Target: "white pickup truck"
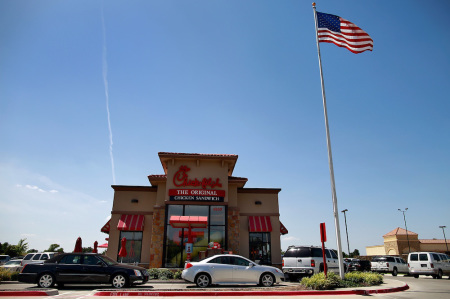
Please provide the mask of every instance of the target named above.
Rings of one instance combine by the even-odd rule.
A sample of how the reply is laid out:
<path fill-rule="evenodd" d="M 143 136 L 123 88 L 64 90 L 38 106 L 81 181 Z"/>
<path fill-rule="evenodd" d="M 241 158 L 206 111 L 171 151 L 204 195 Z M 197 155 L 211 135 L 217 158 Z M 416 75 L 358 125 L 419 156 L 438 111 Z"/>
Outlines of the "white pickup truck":
<path fill-rule="evenodd" d="M 398 273 L 409 274 L 409 269 L 407 264 L 402 258 L 394 256 L 379 256 L 372 259 L 371 264 L 371 271 L 381 273 L 391 273 L 393 276 L 397 276 Z"/>

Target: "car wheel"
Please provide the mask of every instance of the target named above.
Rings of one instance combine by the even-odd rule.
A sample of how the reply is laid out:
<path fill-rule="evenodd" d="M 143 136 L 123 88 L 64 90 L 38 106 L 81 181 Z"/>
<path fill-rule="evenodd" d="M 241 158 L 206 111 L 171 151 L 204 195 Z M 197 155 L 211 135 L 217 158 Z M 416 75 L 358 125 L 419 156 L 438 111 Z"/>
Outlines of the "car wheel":
<path fill-rule="evenodd" d="M 420 276 L 416 274 L 412 276 L 414 276 L 414 278 L 418 279 L 419 277 Z"/>
<path fill-rule="evenodd" d="M 394 268 L 392 274 L 393 276 L 397 276 L 398 272 L 397 268 Z"/>
<path fill-rule="evenodd" d="M 260 285 L 264 286 L 265 287 L 270 287 L 274 285 L 274 276 L 272 274 L 268 273 L 264 273 L 260 278 Z"/>
<path fill-rule="evenodd" d="M 128 284 L 128 280 L 126 276 L 122 274 L 118 274 L 114 276 L 112 280 L 112 286 L 115 288 L 123 288 L 127 286 Z"/>
<path fill-rule="evenodd" d="M 443 275 L 443 273 L 441 269 L 440 268 L 436 277 L 438 279 L 442 279 Z"/>
<path fill-rule="evenodd" d="M 48 273 L 43 273 L 45 274 L 41 274 L 38 279 L 38 287 L 43 288 L 49 288 L 54 286 L 55 284 L 55 279 L 53 275 Z"/>
<path fill-rule="evenodd" d="M 209 275 L 205 273 L 202 273 L 196 276 L 198 277 L 195 278 L 195 282 L 197 286 L 197 287 L 201 288 L 205 288 L 209 286 L 211 283 L 211 279 Z"/>
<path fill-rule="evenodd" d="M 297 282 L 299 281 L 299 277 L 297 275 L 293 274 L 288 274 L 289 281 L 292 282 Z"/>

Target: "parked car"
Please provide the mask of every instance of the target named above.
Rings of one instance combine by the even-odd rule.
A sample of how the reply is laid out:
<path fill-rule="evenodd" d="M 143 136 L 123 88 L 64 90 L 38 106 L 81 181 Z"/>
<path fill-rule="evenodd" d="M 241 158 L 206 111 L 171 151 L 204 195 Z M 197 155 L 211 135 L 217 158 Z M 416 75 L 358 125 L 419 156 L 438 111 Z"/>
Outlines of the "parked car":
<path fill-rule="evenodd" d="M 394 256 L 379 256 L 373 258 L 371 262 L 371 271 L 379 273 L 390 273 L 394 276 L 397 276 L 398 273 L 408 274 L 409 272 L 408 266 L 406 262 L 402 258 Z"/>
<path fill-rule="evenodd" d="M 91 253 L 66 253 L 55 256 L 41 264 L 26 264 L 18 276 L 18 281 L 26 283 L 36 283 L 39 287 L 46 288 L 53 287 L 56 283 L 60 288 L 66 284 L 75 284 L 79 283 L 88 284 L 112 284 L 113 287 L 120 288 L 135 284 L 142 284 L 148 281 L 149 275 L 146 269 L 136 266 L 124 264 L 120 264 L 104 255 Z"/>
<path fill-rule="evenodd" d="M 323 256 L 322 248 L 314 246 L 290 246 L 286 251 L 283 258 L 282 268 L 284 273 L 288 275 L 290 281 L 294 281 L 303 276 L 311 276 L 316 273 L 324 271 Z M 327 266 L 328 271 L 339 273 L 339 264 L 338 257 L 334 251 L 329 249 L 325 249 Z"/>
<path fill-rule="evenodd" d="M 367 272 L 371 271 L 371 262 L 366 260 L 362 260 L 354 258 L 345 258 L 344 261 L 345 269 L 346 271 L 344 272 L 350 271 L 354 271 Z"/>
<path fill-rule="evenodd" d="M 269 266 L 259 265 L 248 259 L 238 255 L 224 254 L 210 257 L 198 262 L 190 262 L 185 264 L 185 268 L 182 272 L 182 279 L 195 283 L 198 287 L 203 288 L 207 287 L 213 284 L 258 284 L 266 287 L 270 287 L 277 283 L 284 281 L 284 276 L 281 270 L 277 268 Z"/>
<path fill-rule="evenodd" d="M 42 253 L 30 253 L 25 256 L 22 260 L 22 264 L 20 265 L 25 266 L 26 264 L 33 263 L 42 263 L 46 260 L 48 260 L 54 257 L 56 253 L 52 252 L 44 252 Z"/>
<path fill-rule="evenodd" d="M 9 261 L 10 260 L 10 256 L 8 255 L 0 255 L 0 265 L 2 265 Z"/>
<path fill-rule="evenodd" d="M 410 274 L 417 278 L 421 275 L 430 275 L 434 278 L 441 279 L 443 275 L 450 276 L 450 257 L 445 254 L 432 252 L 414 252 L 408 254 L 408 265 Z"/>
<path fill-rule="evenodd" d="M 5 269 L 12 272 L 19 272 L 22 268 L 21 264 L 21 260 L 15 260 L 13 259 L 0 266 L 0 268 Z"/>

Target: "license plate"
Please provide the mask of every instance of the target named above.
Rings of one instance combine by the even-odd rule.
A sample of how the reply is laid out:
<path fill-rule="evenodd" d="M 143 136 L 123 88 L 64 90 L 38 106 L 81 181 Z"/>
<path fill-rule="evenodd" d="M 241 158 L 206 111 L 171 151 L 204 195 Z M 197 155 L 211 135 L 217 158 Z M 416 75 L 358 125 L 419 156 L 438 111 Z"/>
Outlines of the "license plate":
<path fill-rule="evenodd" d="M 421 267 L 427 267 L 427 265 L 425 264 L 421 264 Z"/>

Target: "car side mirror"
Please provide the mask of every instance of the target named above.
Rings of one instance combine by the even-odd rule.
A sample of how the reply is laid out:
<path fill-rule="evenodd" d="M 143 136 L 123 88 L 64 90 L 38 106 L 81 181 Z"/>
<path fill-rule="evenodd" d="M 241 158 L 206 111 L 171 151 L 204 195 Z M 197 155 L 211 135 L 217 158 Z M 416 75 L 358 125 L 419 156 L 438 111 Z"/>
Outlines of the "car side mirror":
<path fill-rule="evenodd" d="M 253 263 L 250 263 L 249 266 L 251 268 L 257 265 Z"/>
<path fill-rule="evenodd" d="M 97 264 L 99 266 L 104 266 L 104 264 L 100 261 L 98 261 Z"/>

